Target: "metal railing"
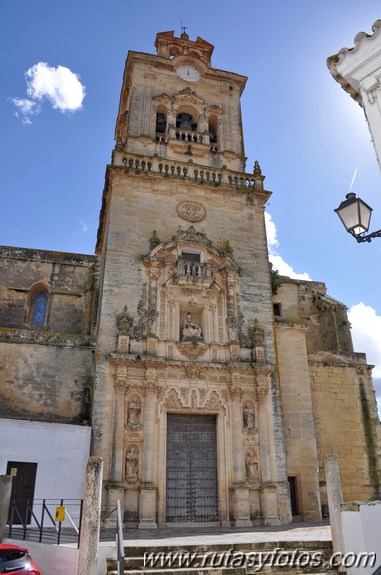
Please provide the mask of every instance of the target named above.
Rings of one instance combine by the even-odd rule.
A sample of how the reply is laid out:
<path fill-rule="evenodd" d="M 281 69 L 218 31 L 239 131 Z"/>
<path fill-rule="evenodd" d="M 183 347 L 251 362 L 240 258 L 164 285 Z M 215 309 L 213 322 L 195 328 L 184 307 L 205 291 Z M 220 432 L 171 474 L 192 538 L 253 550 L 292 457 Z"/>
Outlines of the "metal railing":
<path fill-rule="evenodd" d="M 35 499 L 20 501 L 13 500 L 10 505 L 6 530 L 6 536 L 9 538 L 25 540 L 34 540 L 40 542 L 50 543 L 59 545 L 65 543 L 76 543 L 79 548 L 81 523 L 83 506 L 83 500 L 77 499 Z M 58 517 L 57 510 L 59 507 L 62 511 L 62 515 Z"/>
<path fill-rule="evenodd" d="M 125 556 L 124 551 L 123 526 L 121 510 L 121 504 L 120 500 L 116 500 L 117 506 L 110 511 L 103 517 L 103 521 L 107 519 L 116 511 L 116 529 L 115 533 L 116 551 L 117 575 L 124 575 L 124 560 Z"/>

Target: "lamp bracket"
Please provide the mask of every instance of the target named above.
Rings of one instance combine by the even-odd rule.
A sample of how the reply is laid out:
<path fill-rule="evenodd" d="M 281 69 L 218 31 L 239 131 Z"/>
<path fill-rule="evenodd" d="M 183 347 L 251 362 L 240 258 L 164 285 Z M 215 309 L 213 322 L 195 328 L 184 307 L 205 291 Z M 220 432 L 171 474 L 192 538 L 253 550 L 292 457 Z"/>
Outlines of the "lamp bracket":
<path fill-rule="evenodd" d="M 353 234 L 358 243 L 367 242 L 371 242 L 372 239 L 377 237 L 381 237 L 381 230 L 379 230 L 366 235 L 357 235 L 357 236 Z"/>

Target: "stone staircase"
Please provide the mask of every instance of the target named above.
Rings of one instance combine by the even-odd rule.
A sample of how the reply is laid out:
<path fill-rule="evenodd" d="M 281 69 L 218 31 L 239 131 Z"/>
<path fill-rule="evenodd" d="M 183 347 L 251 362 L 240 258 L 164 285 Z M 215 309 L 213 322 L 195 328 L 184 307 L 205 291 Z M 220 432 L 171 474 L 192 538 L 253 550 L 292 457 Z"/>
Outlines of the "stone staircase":
<path fill-rule="evenodd" d="M 125 547 L 124 571 L 125 575 L 140 575 L 144 573 L 148 575 L 249 575 L 257 573 L 280 575 L 299 575 L 314 574 L 318 575 L 339 573 L 337 569 L 329 565 L 329 561 L 332 555 L 332 545 L 330 541 L 276 541 L 269 542 L 198 545 L 176 545 L 144 546 Z M 117 575 L 117 565 L 115 559 L 107 559 L 107 575 Z"/>

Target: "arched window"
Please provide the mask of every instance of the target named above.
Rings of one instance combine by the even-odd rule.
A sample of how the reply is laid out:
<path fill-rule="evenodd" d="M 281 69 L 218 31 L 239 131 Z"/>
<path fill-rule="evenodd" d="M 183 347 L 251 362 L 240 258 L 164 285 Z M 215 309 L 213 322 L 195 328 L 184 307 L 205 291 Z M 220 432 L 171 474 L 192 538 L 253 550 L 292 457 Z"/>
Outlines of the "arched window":
<path fill-rule="evenodd" d="M 31 323 L 33 325 L 45 325 L 47 312 L 48 300 L 48 294 L 44 291 L 38 291 L 34 297 L 32 302 Z"/>

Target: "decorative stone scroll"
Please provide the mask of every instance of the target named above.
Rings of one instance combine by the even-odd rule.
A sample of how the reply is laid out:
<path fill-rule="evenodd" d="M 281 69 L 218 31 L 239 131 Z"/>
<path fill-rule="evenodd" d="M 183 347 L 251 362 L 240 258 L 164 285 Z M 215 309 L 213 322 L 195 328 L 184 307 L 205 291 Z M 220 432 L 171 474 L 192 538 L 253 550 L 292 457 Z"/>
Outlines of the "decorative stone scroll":
<path fill-rule="evenodd" d="M 181 203 L 177 206 L 177 212 L 182 219 L 192 222 L 198 222 L 204 219 L 206 212 L 204 207 L 200 203 L 196 202 L 185 201 Z"/>

